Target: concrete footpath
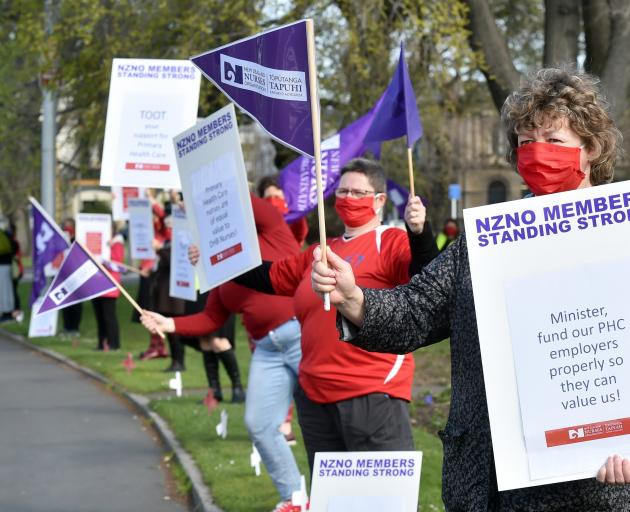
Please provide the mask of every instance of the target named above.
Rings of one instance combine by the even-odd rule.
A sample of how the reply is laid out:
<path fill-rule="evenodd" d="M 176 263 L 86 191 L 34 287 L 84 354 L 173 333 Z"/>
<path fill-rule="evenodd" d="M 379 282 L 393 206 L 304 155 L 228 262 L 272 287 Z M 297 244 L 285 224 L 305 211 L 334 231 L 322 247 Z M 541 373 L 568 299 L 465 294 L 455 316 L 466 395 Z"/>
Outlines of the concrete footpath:
<path fill-rule="evenodd" d="M 122 400 L 82 374 L 11 341 L 0 334 L 0 511 L 22 512 L 121 511 L 182 512 L 187 508 L 168 498 L 164 471 L 160 466 L 164 451 L 152 438 L 153 434 L 145 429 L 140 418 L 125 405 Z"/>

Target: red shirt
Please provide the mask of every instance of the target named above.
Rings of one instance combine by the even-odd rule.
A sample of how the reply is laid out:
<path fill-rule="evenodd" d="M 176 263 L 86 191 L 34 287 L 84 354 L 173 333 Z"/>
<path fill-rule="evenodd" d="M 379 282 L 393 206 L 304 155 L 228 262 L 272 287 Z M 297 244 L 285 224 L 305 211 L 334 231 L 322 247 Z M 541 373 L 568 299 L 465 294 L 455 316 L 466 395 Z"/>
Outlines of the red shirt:
<path fill-rule="evenodd" d="M 124 261 L 124 246 L 123 241 L 121 236 L 117 235 L 112 239 L 110 248 L 111 252 L 110 261 L 114 262 L 123 263 Z M 118 288 L 101 296 L 107 298 L 116 298 L 120 296 L 120 292 Z M 121 279 L 120 273 L 112 270 L 108 269 L 110 273 L 115 280 L 120 283 Z"/>
<path fill-rule="evenodd" d="M 231 313 L 242 313 L 243 323 L 251 339 L 261 339 L 272 330 L 295 316 L 292 298 L 265 294 L 251 290 L 235 283 L 229 282 L 216 288 L 209 294 L 204 311 L 194 315 L 174 318 L 176 332 L 188 336 L 199 336 L 211 333 L 223 325 Z M 291 255 L 299 255 L 299 248 L 293 235 L 281 215 L 272 204 L 251 194 L 253 210 L 262 258 L 268 261 L 275 261 Z"/>
<path fill-rule="evenodd" d="M 367 352 L 348 343 L 341 342 L 336 328 L 336 309 L 325 313 L 322 300 L 311 289 L 311 272 L 313 245 L 303 253 L 275 262 L 270 269 L 271 280 L 276 293 L 284 295 L 294 295 L 294 307 L 302 328 L 302 357 L 299 369 L 299 382 L 309 399 L 319 403 L 330 403 L 377 392 L 386 393 L 393 397 L 410 400 L 414 368 L 414 361 L 410 353 L 404 356 Z M 327 243 L 335 253 L 351 263 L 357 284 L 363 287 L 378 288 L 390 288 L 409 281 L 408 268 L 411 258 L 407 234 L 399 229 L 382 226 L 374 230 L 346 241 L 342 237 L 330 239 Z"/>

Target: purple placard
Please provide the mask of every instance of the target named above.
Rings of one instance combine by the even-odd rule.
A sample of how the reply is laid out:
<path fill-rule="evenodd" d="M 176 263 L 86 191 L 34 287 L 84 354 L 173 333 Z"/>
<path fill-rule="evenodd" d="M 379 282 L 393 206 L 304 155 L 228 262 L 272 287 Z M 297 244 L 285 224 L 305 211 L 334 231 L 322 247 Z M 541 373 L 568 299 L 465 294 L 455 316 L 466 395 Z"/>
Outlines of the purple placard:
<path fill-rule="evenodd" d="M 268 133 L 279 142 L 307 156 L 314 157 L 313 133 L 310 100 L 306 26 L 306 21 L 302 20 L 237 41 L 191 58 L 196 67 L 243 111 L 259 122 Z"/>

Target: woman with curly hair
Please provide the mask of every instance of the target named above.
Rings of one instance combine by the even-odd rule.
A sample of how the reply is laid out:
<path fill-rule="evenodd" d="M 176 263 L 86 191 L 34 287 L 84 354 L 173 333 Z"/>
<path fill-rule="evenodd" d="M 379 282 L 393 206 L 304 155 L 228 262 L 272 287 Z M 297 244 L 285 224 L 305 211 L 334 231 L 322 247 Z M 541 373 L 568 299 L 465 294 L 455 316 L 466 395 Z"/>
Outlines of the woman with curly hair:
<path fill-rule="evenodd" d="M 596 479 L 590 479 L 498 492 L 468 257 L 466 237 L 462 235 L 406 285 L 387 290 L 362 289 L 356 286 L 351 266 L 329 250 L 328 257 L 329 268 L 322 264 L 320 251 L 314 254 L 312 278 L 313 289 L 320 294 L 328 292 L 340 315 L 338 325 L 342 339 L 369 351 L 406 353 L 450 335 L 452 366 L 452 402 L 446 427 L 440 434 L 444 445 L 443 500 L 449 512 L 460 511 L 597 512 L 630 510 L 630 486 L 602 485 L 630 483 L 630 461 L 617 456 L 610 457 L 600 469 Z M 607 113 L 607 105 L 598 90 L 596 78 L 562 69 L 543 69 L 526 78 L 519 89 L 509 96 L 501 110 L 509 144 L 508 157 L 534 194 L 541 195 L 597 185 L 611 182 L 615 161 L 621 150 L 621 135 Z"/>

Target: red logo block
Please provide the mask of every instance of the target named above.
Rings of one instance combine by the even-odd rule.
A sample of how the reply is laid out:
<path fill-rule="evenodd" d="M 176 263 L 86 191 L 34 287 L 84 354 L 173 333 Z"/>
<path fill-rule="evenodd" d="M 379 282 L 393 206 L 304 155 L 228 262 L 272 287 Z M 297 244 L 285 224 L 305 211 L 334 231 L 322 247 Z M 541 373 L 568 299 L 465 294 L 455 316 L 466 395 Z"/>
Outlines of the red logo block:
<path fill-rule="evenodd" d="M 630 418 L 617 419 L 601 422 L 568 427 L 547 431 L 545 433 L 547 447 L 551 447 L 577 443 L 630 434 Z"/>
<path fill-rule="evenodd" d="M 237 244 L 228 248 L 210 257 L 210 261 L 213 266 L 241 252 L 242 252 L 242 243 Z"/>

